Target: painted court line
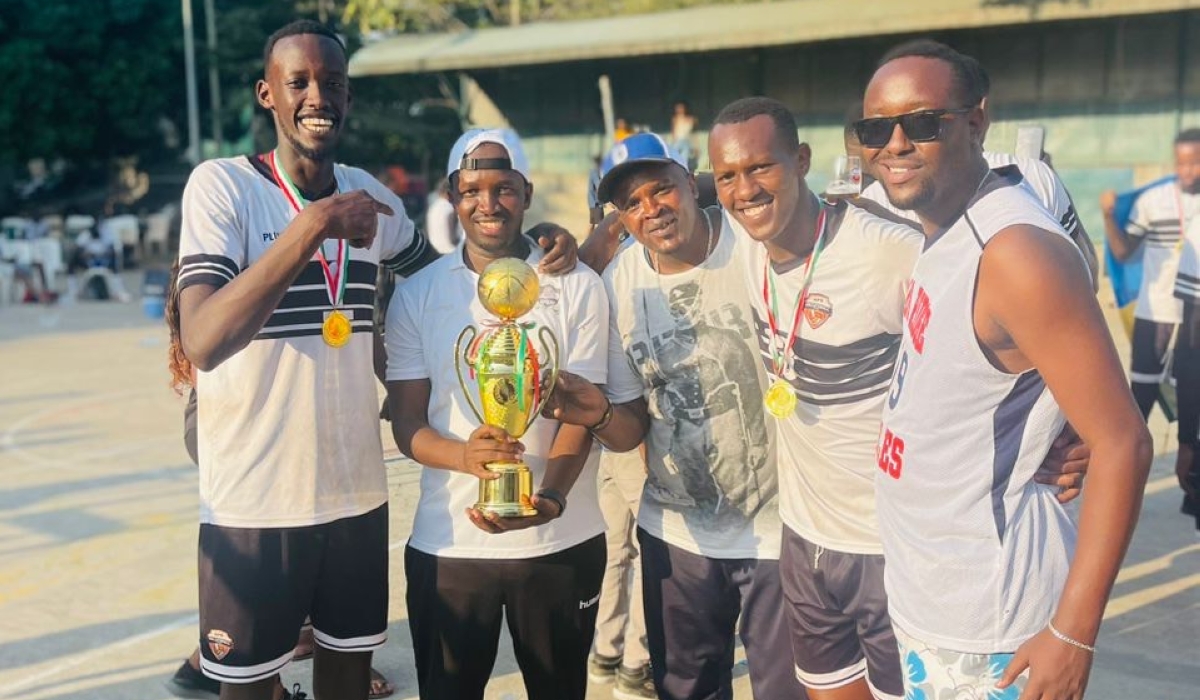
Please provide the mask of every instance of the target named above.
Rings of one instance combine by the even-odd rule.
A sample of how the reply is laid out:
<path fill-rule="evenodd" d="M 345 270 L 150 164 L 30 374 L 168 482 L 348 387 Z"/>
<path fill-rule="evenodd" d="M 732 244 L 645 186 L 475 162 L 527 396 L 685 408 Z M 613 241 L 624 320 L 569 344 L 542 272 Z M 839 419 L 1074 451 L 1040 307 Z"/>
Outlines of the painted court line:
<path fill-rule="evenodd" d="M 198 624 L 198 614 L 191 614 L 161 626 L 107 645 L 84 652 L 66 660 L 55 660 L 50 668 L 34 674 L 9 685 L 0 698 L 20 698 L 20 692 L 41 682 L 59 677 L 67 671 L 88 663 L 99 657 L 105 656 L 116 650 L 136 644 L 174 631 L 181 628 Z"/>

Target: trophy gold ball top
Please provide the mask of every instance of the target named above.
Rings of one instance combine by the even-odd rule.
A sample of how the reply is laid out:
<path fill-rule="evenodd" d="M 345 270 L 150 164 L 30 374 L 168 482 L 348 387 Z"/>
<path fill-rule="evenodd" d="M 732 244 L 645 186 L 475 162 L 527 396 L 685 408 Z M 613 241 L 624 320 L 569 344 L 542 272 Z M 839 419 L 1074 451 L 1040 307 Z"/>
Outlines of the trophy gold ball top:
<path fill-rule="evenodd" d="M 504 320 L 515 319 L 529 312 L 538 301 L 540 293 L 540 285 L 536 271 L 527 263 L 521 259 L 509 257 L 496 260 L 486 266 L 479 277 L 477 288 L 478 297 L 485 309 Z"/>

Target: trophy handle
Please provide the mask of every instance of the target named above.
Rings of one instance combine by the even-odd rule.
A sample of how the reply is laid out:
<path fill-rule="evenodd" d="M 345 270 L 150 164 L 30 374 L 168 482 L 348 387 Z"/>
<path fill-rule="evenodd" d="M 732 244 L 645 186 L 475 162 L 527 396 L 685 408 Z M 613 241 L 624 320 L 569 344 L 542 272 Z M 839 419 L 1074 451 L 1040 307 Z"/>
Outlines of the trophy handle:
<path fill-rule="evenodd" d="M 541 341 L 544 350 L 552 350 L 552 357 L 553 361 L 550 365 L 550 374 L 548 386 L 542 396 L 540 404 L 531 413 L 526 423 L 525 429 L 528 430 L 548 401 L 555 386 L 560 366 L 560 347 L 554 334 L 547 326 L 541 326 L 538 330 L 538 336 Z M 549 353 L 546 358 L 550 359 L 551 355 Z M 542 381 L 539 376 L 538 381 Z"/>
<path fill-rule="evenodd" d="M 454 349 L 454 364 L 457 377 L 467 403 L 481 425 L 485 422 L 481 409 L 477 406 L 472 398 L 462 371 L 462 365 L 473 366 L 470 359 L 467 355 L 470 351 L 471 346 L 478 334 L 478 330 L 472 325 L 468 325 L 461 332 L 455 342 Z M 463 342 L 469 334 L 469 339 Z"/>

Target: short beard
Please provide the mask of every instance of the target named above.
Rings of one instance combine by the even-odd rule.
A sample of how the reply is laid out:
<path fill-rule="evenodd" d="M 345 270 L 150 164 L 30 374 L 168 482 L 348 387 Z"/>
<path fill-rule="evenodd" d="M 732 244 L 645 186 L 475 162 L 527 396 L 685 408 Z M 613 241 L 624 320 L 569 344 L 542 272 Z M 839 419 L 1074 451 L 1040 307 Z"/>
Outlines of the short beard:
<path fill-rule="evenodd" d="M 318 163 L 333 160 L 334 150 L 332 146 L 323 150 L 316 150 L 303 145 L 299 141 L 293 133 L 289 131 L 283 131 L 284 136 L 296 154 L 305 159 Z"/>
<path fill-rule="evenodd" d="M 884 189 L 889 201 L 893 207 L 905 211 L 916 211 L 928 205 L 934 198 L 935 193 L 932 184 L 927 181 L 921 185 L 919 189 L 906 198 L 895 196 L 884 184 Z"/>

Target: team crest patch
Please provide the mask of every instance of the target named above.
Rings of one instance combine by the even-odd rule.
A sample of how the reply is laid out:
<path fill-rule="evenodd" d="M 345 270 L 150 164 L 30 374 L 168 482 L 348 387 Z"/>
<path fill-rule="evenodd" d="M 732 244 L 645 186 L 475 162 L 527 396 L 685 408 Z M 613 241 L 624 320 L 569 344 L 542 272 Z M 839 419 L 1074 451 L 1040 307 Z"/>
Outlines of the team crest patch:
<path fill-rule="evenodd" d="M 541 294 L 539 300 L 539 305 L 546 308 L 551 308 L 557 305 L 561 297 L 561 293 L 558 287 L 549 285 L 542 287 Z"/>
<path fill-rule="evenodd" d="M 814 329 L 818 328 L 822 325 L 832 316 L 833 310 L 832 305 L 828 297 L 823 294 L 812 294 L 808 296 L 805 304 L 804 315 L 810 327 Z"/>
<path fill-rule="evenodd" d="M 233 648 L 233 640 L 225 631 L 214 629 L 209 631 L 206 637 L 210 650 L 218 661 L 223 660 Z"/>
<path fill-rule="evenodd" d="M 610 155 L 613 166 L 618 165 L 624 162 L 628 159 L 628 147 L 623 143 L 618 143 L 612 150 Z"/>

